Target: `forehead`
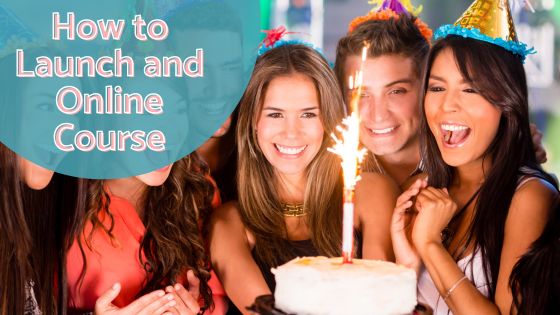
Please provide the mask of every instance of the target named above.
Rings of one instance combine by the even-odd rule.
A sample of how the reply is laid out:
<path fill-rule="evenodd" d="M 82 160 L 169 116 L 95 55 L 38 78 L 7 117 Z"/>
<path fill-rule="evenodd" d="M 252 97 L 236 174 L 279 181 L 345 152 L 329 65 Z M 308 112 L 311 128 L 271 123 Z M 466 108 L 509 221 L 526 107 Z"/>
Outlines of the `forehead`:
<path fill-rule="evenodd" d="M 431 77 L 435 76 L 449 80 L 463 80 L 463 76 L 457 64 L 453 51 L 449 48 L 445 48 L 437 54 L 431 66 L 430 75 Z"/>
<path fill-rule="evenodd" d="M 383 84 L 399 80 L 409 79 L 414 81 L 419 79 L 417 75 L 413 58 L 400 55 L 383 55 L 377 57 L 367 58 L 364 64 L 364 85 L 368 85 L 368 82 L 374 81 Z M 347 58 L 345 64 L 345 72 L 346 78 L 360 70 L 361 64 L 361 57 L 357 55 L 352 55 Z"/>
<path fill-rule="evenodd" d="M 263 107 L 267 107 L 271 106 L 277 108 L 294 108 L 292 109 L 302 108 L 317 107 L 319 104 L 319 99 L 316 87 L 314 81 L 309 77 L 302 74 L 296 73 L 285 76 L 280 76 L 273 79 L 269 83 L 264 96 Z"/>

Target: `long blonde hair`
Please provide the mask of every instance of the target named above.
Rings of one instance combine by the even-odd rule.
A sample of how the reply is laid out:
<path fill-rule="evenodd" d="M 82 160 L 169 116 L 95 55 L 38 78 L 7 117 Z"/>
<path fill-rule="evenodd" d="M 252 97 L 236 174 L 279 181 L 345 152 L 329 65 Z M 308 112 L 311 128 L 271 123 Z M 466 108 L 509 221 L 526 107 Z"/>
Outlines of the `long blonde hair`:
<path fill-rule="evenodd" d="M 339 158 L 326 150 L 331 144 L 330 135 L 344 116 L 343 98 L 337 86 L 336 79 L 326 60 L 313 49 L 304 45 L 284 45 L 268 51 L 257 60 L 251 79 L 241 101 L 240 106 L 237 130 L 238 156 L 239 160 L 238 183 L 240 212 L 245 225 L 255 236 L 255 253 L 261 260 L 269 265 L 274 266 L 289 258 L 290 249 L 288 245 L 286 228 L 281 203 L 275 186 L 273 166 L 268 162 L 257 142 L 256 127 L 268 85 L 275 78 L 296 73 L 305 75 L 314 82 L 319 99 L 320 117 L 325 132 L 321 148 L 308 167 L 306 175 L 308 179 L 304 197 L 304 207 L 308 210 L 307 222 L 311 235 L 311 239 L 320 254 L 328 256 L 339 256 L 341 251 L 341 202 L 342 190 Z"/>

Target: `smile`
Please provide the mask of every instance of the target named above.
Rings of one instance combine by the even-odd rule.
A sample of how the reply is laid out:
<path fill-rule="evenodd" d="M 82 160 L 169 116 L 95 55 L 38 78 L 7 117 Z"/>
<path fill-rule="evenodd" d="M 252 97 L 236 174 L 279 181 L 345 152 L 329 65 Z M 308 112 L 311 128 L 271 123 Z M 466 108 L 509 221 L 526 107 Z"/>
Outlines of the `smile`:
<path fill-rule="evenodd" d="M 282 146 L 284 145 L 275 144 L 276 149 L 282 154 L 295 156 L 301 154 L 307 147 L 307 145 L 294 147 L 295 146 Z"/>
<path fill-rule="evenodd" d="M 397 129 L 397 126 L 392 126 L 394 127 L 390 127 L 379 129 L 367 128 L 367 129 L 371 134 L 376 135 L 388 135 L 392 133 L 393 131 Z"/>
<path fill-rule="evenodd" d="M 445 146 L 451 148 L 455 148 L 463 146 L 469 137 L 472 129 L 467 126 L 462 124 L 452 123 L 442 123 L 440 127 L 442 137 L 442 141 Z"/>

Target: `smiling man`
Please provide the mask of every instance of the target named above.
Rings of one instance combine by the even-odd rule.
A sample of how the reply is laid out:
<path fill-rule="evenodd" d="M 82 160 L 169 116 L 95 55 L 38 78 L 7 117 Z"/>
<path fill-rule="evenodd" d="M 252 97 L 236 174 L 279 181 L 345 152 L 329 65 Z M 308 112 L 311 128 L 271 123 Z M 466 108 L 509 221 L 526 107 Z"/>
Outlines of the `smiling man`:
<path fill-rule="evenodd" d="M 362 121 L 360 138 L 363 144 L 370 152 L 365 164 L 365 170 L 389 174 L 400 186 L 418 169 L 421 160 L 418 133 L 420 117 L 418 109 L 420 98 L 422 63 L 429 50 L 429 40 L 432 31 L 417 18 L 404 11 L 398 13 L 389 8 L 355 19 L 361 23 L 353 22 L 349 33 L 338 42 L 335 70 L 343 91 L 349 102 L 352 92 L 344 83 L 350 75 L 354 75 L 360 69 L 362 48 L 369 43 L 363 76 L 363 90 L 360 100 L 359 110 Z"/>

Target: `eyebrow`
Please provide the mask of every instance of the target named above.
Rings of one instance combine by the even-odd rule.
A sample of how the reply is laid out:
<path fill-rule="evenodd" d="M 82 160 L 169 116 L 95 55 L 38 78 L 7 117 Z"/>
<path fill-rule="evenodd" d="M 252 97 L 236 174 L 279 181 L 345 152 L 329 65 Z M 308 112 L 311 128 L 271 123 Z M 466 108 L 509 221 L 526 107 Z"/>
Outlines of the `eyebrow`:
<path fill-rule="evenodd" d="M 410 79 L 400 79 L 391 82 L 385 85 L 385 87 L 389 87 L 393 85 L 404 83 L 408 84 L 412 84 L 412 80 Z"/>
<path fill-rule="evenodd" d="M 263 110 L 279 111 L 283 112 L 284 110 L 280 108 L 273 107 L 267 106 L 269 107 L 264 107 Z M 302 111 L 308 111 L 317 110 L 320 108 L 318 107 L 307 107 L 309 108 L 304 108 L 300 110 Z"/>
<path fill-rule="evenodd" d="M 441 77 L 434 75 L 431 74 L 429 78 L 430 79 L 438 80 L 443 82 L 447 81 Z"/>

